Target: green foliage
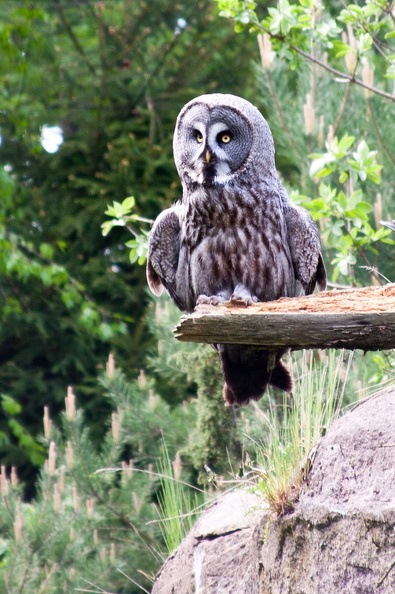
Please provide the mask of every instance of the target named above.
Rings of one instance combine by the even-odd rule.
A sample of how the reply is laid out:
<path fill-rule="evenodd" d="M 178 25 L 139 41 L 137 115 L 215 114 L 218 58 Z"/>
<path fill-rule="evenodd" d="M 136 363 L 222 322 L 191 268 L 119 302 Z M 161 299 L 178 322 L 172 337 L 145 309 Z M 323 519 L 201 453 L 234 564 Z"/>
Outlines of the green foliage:
<path fill-rule="evenodd" d="M 391 11 L 391 3 L 386 0 L 378 2 L 368 0 L 363 7 L 349 3 L 333 18 L 332 14 L 322 3 L 311 0 L 302 0 L 292 3 L 287 0 L 279 0 L 276 5 L 267 7 L 267 15 L 261 20 L 256 9 L 261 9 L 260 3 L 247 0 L 217 0 L 220 11 L 220 15 L 234 20 L 236 32 L 240 32 L 246 26 L 250 26 L 251 30 L 266 32 L 272 40 L 274 50 L 278 56 L 287 60 L 293 70 L 299 65 L 301 56 L 318 64 L 342 78 L 370 88 L 369 84 L 362 80 L 356 78 L 356 68 L 367 53 L 367 60 L 371 60 L 371 50 L 375 47 L 384 67 L 384 78 L 394 78 L 394 60 L 393 49 L 388 41 L 394 38 L 394 23 Z M 316 49 L 327 51 L 329 58 L 335 60 L 343 56 L 349 57 L 353 67 L 344 72 L 321 60 Z M 340 35 L 345 23 L 354 33 L 347 44 Z M 393 96 L 376 86 L 374 91 L 393 100 Z"/>
<path fill-rule="evenodd" d="M 127 241 L 125 245 L 129 250 L 129 257 L 132 264 L 136 262 L 140 265 L 145 264 L 148 250 L 148 239 L 149 231 L 143 230 L 136 231 L 131 224 L 135 222 L 144 223 L 153 223 L 153 221 L 132 213 L 135 203 L 134 197 L 127 197 L 122 203 L 114 202 L 112 206 L 108 205 L 107 209 L 104 213 L 113 218 L 101 224 L 103 236 L 107 236 L 110 231 L 115 227 L 127 227 L 130 232 L 134 235 L 135 239 Z"/>
<path fill-rule="evenodd" d="M 379 174 L 382 167 L 376 163 L 376 151 L 370 151 L 365 140 L 361 140 L 355 150 L 350 152 L 356 138 L 345 134 L 339 141 L 336 137 L 327 144 L 327 152 L 323 154 L 311 154 L 312 163 L 310 169 L 311 177 L 318 179 L 331 175 L 337 177 L 341 190 L 321 182 L 318 187 L 318 197 L 312 200 L 294 195 L 294 199 L 306 205 L 315 220 L 325 220 L 325 229 L 323 231 L 324 244 L 336 253 L 331 262 L 333 269 L 332 280 L 336 281 L 340 275 L 354 282 L 355 278 L 353 270 L 359 256 L 366 258 L 366 251 L 378 255 L 377 242 L 383 242 L 394 245 L 390 230 L 380 227 L 376 229 L 369 218 L 373 211 L 373 207 L 365 198 L 362 188 L 352 190 L 360 182 L 364 182 L 368 179 L 377 185 L 380 181 Z"/>
<path fill-rule="evenodd" d="M 182 451 L 190 461 L 192 466 L 198 475 L 198 481 L 205 485 L 209 481 L 211 474 L 225 475 L 231 472 L 231 461 L 238 465 L 241 461 L 241 444 L 237 431 L 236 418 L 232 409 L 224 406 L 222 393 L 223 381 L 218 354 L 208 345 L 179 342 L 174 340 L 173 329 L 179 320 L 179 312 L 165 295 L 156 302 L 155 310 L 148 319 L 150 330 L 157 339 L 158 345 L 156 352 L 153 351 L 148 361 L 148 374 L 160 379 L 160 390 L 168 402 L 185 404 L 186 399 L 192 398 L 196 416 L 193 423 L 188 426 L 188 438 Z"/>
<path fill-rule="evenodd" d="M 0 409 L 2 413 L 2 417 L 7 420 L 8 431 L 0 431 L 0 443 L 3 451 L 7 453 L 8 461 L 15 464 L 17 460 L 23 460 L 36 466 L 40 466 L 44 461 L 44 448 L 26 428 L 21 421 L 22 408 L 19 402 L 7 394 L 0 394 L 0 401 L 1 399 Z"/>
<path fill-rule="evenodd" d="M 194 409 L 192 405 L 171 409 L 152 389 L 152 385 L 142 373 L 137 381 L 128 382 L 123 373 L 115 371 L 110 358 L 107 375 L 102 378 L 102 383 L 115 408 L 103 433 L 100 450 L 96 452 L 81 409 L 77 408 L 73 391 L 69 388 L 60 428 L 52 422 L 46 409 L 44 416 L 44 435 L 41 442 L 47 451 L 45 466 L 40 475 L 36 498 L 29 503 L 22 503 L 22 486 L 16 478 L 15 469 L 6 477 L 4 466 L 0 478 L 0 510 L 1 544 L 0 589 L 9 593 L 52 592 L 72 591 L 76 588 L 94 588 L 103 591 L 139 592 L 141 587 L 148 588 L 164 557 L 165 543 L 162 538 L 160 526 L 171 521 L 187 530 L 204 499 L 204 495 L 194 496 L 201 491 L 187 485 L 191 474 L 179 453 L 185 441 L 187 427 L 193 425 Z M 3 407 L 14 414 L 19 408 L 9 399 L 3 397 Z M 158 522 L 158 513 L 161 508 L 166 515 Z M 194 515 L 184 516 L 194 510 Z"/>
<path fill-rule="evenodd" d="M 201 350 L 202 346 L 190 343 L 181 343 L 175 340 L 173 330 L 180 318 L 180 312 L 170 300 L 166 294 L 157 299 L 153 298 L 147 314 L 146 321 L 151 334 L 154 338 L 154 345 L 147 354 L 147 368 L 150 375 L 155 381 L 155 387 L 170 405 L 182 404 L 186 399 L 196 396 L 196 384 L 194 378 L 187 375 L 191 367 L 188 363 L 189 357 L 194 357 L 194 353 Z"/>
<path fill-rule="evenodd" d="M 220 16 L 222 16 L 233 19 L 235 22 L 235 32 L 241 32 L 244 28 L 244 26 L 249 24 L 254 19 L 255 15 L 254 11 L 256 7 L 256 2 L 248 0 L 217 0 L 220 11 Z"/>
<path fill-rule="evenodd" d="M 128 219 L 134 220 L 128 216 L 135 205 L 135 198 L 132 196 L 127 198 L 121 203 L 114 201 L 112 205 L 108 205 L 107 209 L 104 213 L 114 218 L 106 222 L 101 225 L 102 231 L 103 236 L 106 236 L 114 226 L 126 226 Z"/>
<path fill-rule="evenodd" d="M 242 450 L 236 429 L 236 419 L 232 407 L 225 407 L 222 392 L 223 380 L 219 362 L 218 354 L 211 349 L 200 344 L 200 348 L 186 359 L 186 364 L 191 378 L 195 380 L 198 388 L 197 413 L 197 421 L 192 444 L 189 451 L 194 467 L 200 471 L 199 482 L 206 485 L 213 473 L 220 475 L 228 474 L 232 469 L 230 462 L 234 460 L 241 463 Z"/>
<path fill-rule="evenodd" d="M 371 356 L 375 364 L 375 368 L 373 373 L 367 378 L 369 383 L 374 385 L 376 384 L 383 385 L 392 384 L 395 378 L 395 360 L 391 351 L 384 351 L 379 353 L 373 353 Z"/>
<path fill-rule="evenodd" d="M 74 3 L 20 0 L 0 3 L 0 128 L 1 132 L 0 203 L 0 391 L 11 396 L 23 408 L 17 419 L 26 432 L 34 437 L 40 429 L 42 407 L 49 402 L 54 416 L 60 411 L 66 385 L 73 384 L 83 399 L 89 423 L 98 443 L 109 406 L 95 380 L 98 367 L 113 349 L 121 366 L 132 375 L 145 364 L 146 353 L 152 342 L 144 320 L 147 303 L 145 271 L 131 263 L 125 243 L 130 239 L 128 229 L 118 221 L 110 235 L 101 236 L 100 229 L 106 204 L 132 206 L 131 195 L 136 196 L 132 217 L 152 217 L 178 197 L 180 192 L 172 156 L 172 134 L 176 115 L 183 104 L 194 95 L 218 88 L 241 93 L 251 69 L 245 61 L 252 52 L 252 42 L 246 35 L 229 45 L 233 29 L 224 20 L 218 27 L 211 2 L 124 0 L 87 1 Z M 8 436 L 0 450 L 1 464 L 17 464 L 24 479 L 32 479 L 35 471 L 4 415 L 0 421 L 0 433 Z M 61 128 L 64 140 L 55 152 L 46 152 L 41 140 L 43 132 L 54 125 Z M 132 261 L 143 262 L 145 238 L 139 233 L 132 241 Z"/>

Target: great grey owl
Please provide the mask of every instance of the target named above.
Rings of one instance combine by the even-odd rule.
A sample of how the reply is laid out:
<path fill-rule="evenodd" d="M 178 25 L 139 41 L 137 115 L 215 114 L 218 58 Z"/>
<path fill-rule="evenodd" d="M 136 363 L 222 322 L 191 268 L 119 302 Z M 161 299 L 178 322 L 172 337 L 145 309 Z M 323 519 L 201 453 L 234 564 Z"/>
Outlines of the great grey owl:
<path fill-rule="evenodd" d="M 180 310 L 192 312 L 197 303 L 217 304 L 226 300 L 241 301 L 247 306 L 253 302 L 274 300 L 284 296 L 289 297 L 313 293 L 316 283 L 321 291 L 326 287 L 326 274 L 321 254 L 318 230 L 307 211 L 291 203 L 278 177 L 275 166 L 273 138 L 269 126 L 256 107 L 244 99 L 228 94 L 210 94 L 197 97 L 184 106 L 177 119 L 174 137 L 174 157 L 183 188 L 183 199 L 157 216 L 150 235 L 147 270 L 148 285 L 155 295 L 160 295 L 164 286 Z M 247 345 L 217 344 L 224 377 L 224 398 L 229 405 L 246 403 L 260 398 L 269 383 L 285 391 L 292 391 L 292 377 L 281 359 L 285 351 L 272 352 Z"/>

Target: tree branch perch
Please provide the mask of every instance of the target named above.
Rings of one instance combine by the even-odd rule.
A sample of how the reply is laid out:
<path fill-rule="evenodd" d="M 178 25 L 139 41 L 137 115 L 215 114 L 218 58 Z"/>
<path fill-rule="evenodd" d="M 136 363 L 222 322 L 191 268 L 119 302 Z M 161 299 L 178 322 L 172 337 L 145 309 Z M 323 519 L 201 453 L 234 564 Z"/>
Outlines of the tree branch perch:
<path fill-rule="evenodd" d="M 383 350 L 395 348 L 395 283 L 381 287 L 371 287 L 338 291 L 328 291 L 307 297 L 293 298 L 283 298 L 277 301 L 253 304 L 247 308 L 238 304 L 226 303 L 216 306 L 198 306 L 193 314 L 183 316 L 174 331 L 177 339 L 189 342 L 247 344 L 273 349 L 287 347 L 294 350 L 318 348 L 337 348 L 371 350 Z"/>

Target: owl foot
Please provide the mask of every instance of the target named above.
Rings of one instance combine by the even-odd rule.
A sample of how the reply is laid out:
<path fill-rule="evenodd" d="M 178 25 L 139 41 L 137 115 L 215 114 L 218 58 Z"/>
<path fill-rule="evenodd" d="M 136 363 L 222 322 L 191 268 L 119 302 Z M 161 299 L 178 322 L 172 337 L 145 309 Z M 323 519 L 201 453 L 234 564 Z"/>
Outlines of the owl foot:
<path fill-rule="evenodd" d="M 253 303 L 259 302 L 256 296 L 252 295 L 250 291 L 242 284 L 238 284 L 235 288 L 233 293 L 230 299 L 231 302 L 237 304 L 241 302 L 247 307 Z"/>
<path fill-rule="evenodd" d="M 208 296 L 203 294 L 198 297 L 197 302 L 196 304 L 199 305 L 204 304 L 217 305 L 224 302 L 229 300 L 229 294 L 219 293 L 216 295 Z"/>

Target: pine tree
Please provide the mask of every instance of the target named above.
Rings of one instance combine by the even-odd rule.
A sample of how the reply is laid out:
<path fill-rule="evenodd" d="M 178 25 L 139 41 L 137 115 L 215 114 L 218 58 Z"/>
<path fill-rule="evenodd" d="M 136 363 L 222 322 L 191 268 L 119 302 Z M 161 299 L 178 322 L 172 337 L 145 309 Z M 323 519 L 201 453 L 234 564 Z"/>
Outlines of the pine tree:
<path fill-rule="evenodd" d="M 128 382 L 122 372 L 116 371 L 110 357 L 107 373 L 101 380 L 110 401 L 116 408 L 109 418 L 99 451 L 95 448 L 82 410 L 76 406 L 76 396 L 69 386 L 60 427 L 51 421 L 47 407 L 44 412 L 44 431 L 42 442 L 48 453 L 38 482 L 36 498 L 27 504 L 23 500 L 23 486 L 17 479 L 15 468 L 9 473 L 2 467 L 0 478 L 0 510 L 1 544 L 0 590 L 11 594 L 38 592 L 54 593 L 71 592 L 78 588 L 95 588 L 99 591 L 140 592 L 140 586 L 147 588 L 167 554 L 163 539 L 158 509 L 158 497 L 163 486 L 158 475 L 163 470 L 161 450 L 165 441 L 169 459 L 176 461 L 178 478 L 188 479 L 191 473 L 184 468 L 180 454 L 185 444 L 188 429 L 195 416 L 194 406 L 189 404 L 172 408 L 153 391 L 153 384 L 142 372 L 137 380 Z"/>

